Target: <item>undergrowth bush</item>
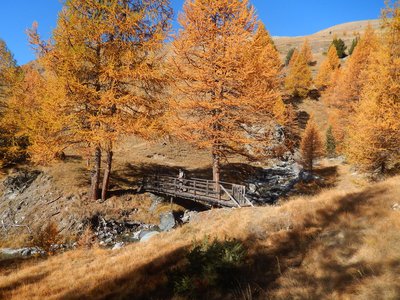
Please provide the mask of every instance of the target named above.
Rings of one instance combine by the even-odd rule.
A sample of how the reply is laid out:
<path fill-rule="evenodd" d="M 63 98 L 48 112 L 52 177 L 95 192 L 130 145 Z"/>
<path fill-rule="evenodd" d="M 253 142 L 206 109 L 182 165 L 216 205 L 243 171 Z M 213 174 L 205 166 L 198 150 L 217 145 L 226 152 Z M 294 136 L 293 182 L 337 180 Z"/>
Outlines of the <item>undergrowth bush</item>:
<path fill-rule="evenodd" d="M 208 237 L 201 243 L 194 244 L 193 248 L 187 253 L 187 263 L 182 267 L 174 270 L 168 274 L 170 284 L 176 294 L 190 298 L 197 298 L 206 291 L 216 290 L 225 291 L 234 291 L 235 287 L 240 280 L 240 270 L 244 264 L 246 256 L 246 250 L 244 246 L 240 241 L 234 240 L 229 240 L 221 241 L 215 240 L 210 243 Z"/>
<path fill-rule="evenodd" d="M 44 228 L 39 229 L 35 230 L 35 231 L 32 236 L 32 245 L 41 249 L 46 252 L 47 255 L 53 255 L 54 253 L 54 246 L 61 242 L 62 238 L 62 237 L 59 232 L 58 226 L 53 222 L 49 222 Z"/>

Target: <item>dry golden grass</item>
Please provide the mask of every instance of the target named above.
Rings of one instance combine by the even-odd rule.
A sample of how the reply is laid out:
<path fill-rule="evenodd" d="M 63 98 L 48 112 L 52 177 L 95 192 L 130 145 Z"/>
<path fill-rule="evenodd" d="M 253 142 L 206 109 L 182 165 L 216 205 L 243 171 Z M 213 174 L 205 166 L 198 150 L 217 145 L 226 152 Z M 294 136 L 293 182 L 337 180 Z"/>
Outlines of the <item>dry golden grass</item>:
<path fill-rule="evenodd" d="M 97 249 L 73 251 L 32 264 L 22 265 L 19 270 L 0 278 L 0 296 L 5 299 L 107 299 L 112 298 L 163 299 L 172 297 L 166 285 L 166 270 L 183 261 L 185 252 L 194 240 L 200 240 L 208 234 L 219 239 L 234 238 L 242 241 L 249 250 L 247 263 L 249 285 L 255 298 L 290 299 L 395 299 L 400 297 L 400 284 L 397 279 L 400 275 L 400 216 L 400 212 L 390 209 L 393 204 L 400 201 L 400 186 L 398 177 L 353 193 L 335 190 L 324 192 L 315 197 L 301 197 L 276 207 L 236 209 L 221 209 L 204 212 L 195 221 L 172 232 L 160 234 L 148 242 L 134 244 L 117 251 Z"/>

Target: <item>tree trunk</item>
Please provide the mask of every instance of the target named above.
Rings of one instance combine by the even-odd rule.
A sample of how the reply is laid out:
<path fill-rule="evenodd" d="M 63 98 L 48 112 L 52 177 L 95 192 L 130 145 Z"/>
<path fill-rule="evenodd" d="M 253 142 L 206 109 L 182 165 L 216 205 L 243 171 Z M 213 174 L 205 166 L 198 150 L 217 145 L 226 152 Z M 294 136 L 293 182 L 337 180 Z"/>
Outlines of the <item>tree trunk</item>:
<path fill-rule="evenodd" d="M 93 168 L 91 172 L 91 182 L 90 195 L 90 199 L 96 201 L 99 197 L 99 188 L 100 178 L 101 158 L 101 151 L 100 146 L 96 146 L 95 150 L 94 163 Z"/>
<path fill-rule="evenodd" d="M 213 163 L 213 181 L 216 182 L 215 187 L 216 192 L 219 192 L 220 190 L 219 181 L 220 183 L 220 158 L 219 154 L 214 151 L 213 151 L 212 155 Z"/>
<path fill-rule="evenodd" d="M 107 150 L 106 154 L 107 156 L 106 166 L 105 168 L 103 180 L 102 190 L 101 197 L 102 201 L 104 201 L 107 199 L 107 195 L 109 186 L 110 177 L 112 165 L 112 161 L 113 153 L 111 150 Z"/>

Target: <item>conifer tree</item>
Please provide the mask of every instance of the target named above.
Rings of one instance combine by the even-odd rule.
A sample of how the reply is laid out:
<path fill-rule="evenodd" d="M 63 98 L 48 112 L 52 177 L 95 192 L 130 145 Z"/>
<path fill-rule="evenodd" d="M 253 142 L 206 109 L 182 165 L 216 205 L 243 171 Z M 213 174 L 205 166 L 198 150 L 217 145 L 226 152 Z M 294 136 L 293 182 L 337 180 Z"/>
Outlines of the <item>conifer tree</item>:
<path fill-rule="evenodd" d="M 273 108 L 280 99 L 280 81 L 279 76 L 281 65 L 278 54 L 264 27 L 257 22 L 253 9 L 247 0 L 224 0 L 218 1 L 194 0 L 185 2 L 183 12 L 179 19 L 181 28 L 172 45 L 169 74 L 174 83 L 171 89 L 170 116 L 169 120 L 172 132 L 176 137 L 188 141 L 197 147 L 207 149 L 212 153 L 213 181 L 219 182 L 221 160 L 231 153 L 243 153 L 245 146 L 250 143 L 249 130 L 253 124 L 267 124 L 274 119 Z M 266 132 L 266 139 L 271 137 Z"/>
<path fill-rule="evenodd" d="M 164 77 L 160 69 L 162 60 L 159 56 L 168 30 L 171 13 L 168 0 L 126 0 L 122 1 L 110 0 L 66 0 L 50 44 L 40 41 L 35 28 L 30 33 L 31 41 L 36 45 L 41 56 L 41 62 L 49 73 L 55 76 L 65 87 L 70 109 L 68 113 L 75 115 L 78 122 L 76 127 L 72 128 L 83 144 L 91 147 L 94 158 L 93 169 L 91 175 L 90 199 L 97 199 L 99 190 L 101 157 L 102 149 L 106 154 L 106 164 L 104 173 L 101 198 L 105 199 L 108 188 L 113 152 L 113 145 L 122 134 L 132 134 L 143 135 L 159 113 L 163 111 L 163 105 L 159 98 L 159 91 L 164 83 Z"/>
<path fill-rule="evenodd" d="M 301 49 L 300 52 L 307 62 L 308 65 L 310 65 L 314 60 L 311 47 L 309 42 L 308 39 L 306 39 L 303 44 Z"/>
<path fill-rule="evenodd" d="M 63 113 L 68 109 L 68 104 L 66 100 L 65 90 L 61 84 L 53 77 L 48 75 L 42 74 L 32 66 L 24 66 L 23 77 L 14 88 L 13 94 L 9 99 L 7 112 L 5 115 L 6 122 L 13 128 L 15 138 L 22 139 L 26 141 L 27 152 L 32 162 L 38 164 L 47 164 L 57 158 L 60 158 L 67 147 L 77 142 L 72 131 L 67 129 L 74 126 L 76 120 L 73 115 Z"/>
<path fill-rule="evenodd" d="M 336 47 L 337 55 L 339 58 L 343 58 L 347 56 L 346 52 L 347 47 L 342 39 L 334 38 L 333 43 L 332 41 L 332 46 Z"/>
<path fill-rule="evenodd" d="M 327 130 L 326 135 L 326 152 L 329 158 L 335 157 L 336 153 L 336 143 L 335 138 L 333 134 L 333 130 L 331 125 L 330 125 Z"/>
<path fill-rule="evenodd" d="M 331 108 L 329 112 L 328 122 L 332 128 L 332 134 L 335 141 L 335 153 L 338 154 L 343 154 L 345 150 L 346 134 L 347 130 L 344 119 L 343 118 L 343 114 L 341 110 L 335 108 Z"/>
<path fill-rule="evenodd" d="M 17 81 L 19 69 L 15 60 L 11 52 L 4 41 L 0 39 L 0 100 L 4 100 L 11 94 L 13 86 Z"/>
<path fill-rule="evenodd" d="M 366 76 L 371 54 L 377 51 L 378 44 L 378 40 L 371 25 L 369 25 L 358 43 L 358 45 L 353 54 L 348 60 L 346 65 L 343 69 L 342 74 L 336 84 L 336 89 L 333 97 L 335 100 L 337 108 L 341 109 L 346 116 L 352 113 L 354 104 L 358 102 L 363 88 L 367 80 Z"/>
<path fill-rule="evenodd" d="M 11 52 L 4 41 L 0 39 L 0 167 L 12 163 L 16 160 L 24 156 L 24 148 L 25 144 L 24 140 L 16 137 L 15 135 L 16 131 L 14 126 L 8 122 L 6 116 L 8 114 L 10 97 L 15 93 L 15 88 L 20 80 L 21 76 L 21 70 L 18 66 Z"/>
<path fill-rule="evenodd" d="M 377 51 L 378 44 L 378 40 L 370 24 L 363 35 L 359 40 L 358 45 L 354 51 L 353 55 L 349 57 L 344 68 L 337 69 L 334 73 L 331 80 L 331 85 L 326 89 L 324 98 L 328 106 L 330 106 L 331 115 L 335 115 L 335 125 L 333 129 L 336 140 L 338 144 L 337 151 L 340 154 L 343 150 L 342 146 L 345 142 L 347 129 L 354 114 L 354 109 L 360 99 L 361 93 L 364 86 L 367 82 L 367 70 L 371 60 L 370 58 L 371 54 Z"/>
<path fill-rule="evenodd" d="M 399 79 L 400 61 L 400 3 L 396 2 L 393 7 L 388 6 L 384 12 L 384 16 L 383 21 L 386 32 L 384 38 L 376 52 L 371 55 L 371 59 L 368 70 L 367 84 L 364 85 L 359 102 L 356 108 L 354 117 L 349 128 L 349 146 L 347 152 L 350 160 L 364 170 L 373 171 L 384 173 L 397 164 L 400 159 L 400 152 L 398 146 L 400 142 L 400 83 Z"/>
<path fill-rule="evenodd" d="M 311 116 L 308 122 L 302 137 L 300 148 L 302 159 L 302 163 L 304 168 L 312 173 L 313 169 L 315 160 L 319 158 L 324 155 L 323 149 L 323 145 L 322 140 L 313 116 Z"/>
<path fill-rule="evenodd" d="M 291 60 L 295 51 L 296 51 L 296 48 L 291 48 L 288 52 L 285 59 L 285 66 L 289 66 Z"/>
<path fill-rule="evenodd" d="M 307 96 L 313 82 L 312 79 L 312 75 L 310 67 L 308 65 L 310 58 L 309 46 L 307 45 L 307 41 L 305 41 L 300 52 L 296 51 L 293 55 L 290 63 L 288 72 L 287 76 L 285 80 L 285 87 L 288 93 L 303 98 Z"/>
<path fill-rule="evenodd" d="M 337 55 L 336 48 L 333 46 L 331 46 L 328 51 L 326 59 L 323 61 L 321 65 L 317 76 L 315 81 L 316 85 L 320 88 L 325 88 L 331 85 L 332 83 L 332 74 L 334 74 L 334 71 L 338 69 L 340 67 L 340 63 L 339 59 Z"/>
<path fill-rule="evenodd" d="M 352 55 L 359 41 L 359 37 L 358 36 L 352 40 L 352 43 L 349 49 L 349 55 Z"/>

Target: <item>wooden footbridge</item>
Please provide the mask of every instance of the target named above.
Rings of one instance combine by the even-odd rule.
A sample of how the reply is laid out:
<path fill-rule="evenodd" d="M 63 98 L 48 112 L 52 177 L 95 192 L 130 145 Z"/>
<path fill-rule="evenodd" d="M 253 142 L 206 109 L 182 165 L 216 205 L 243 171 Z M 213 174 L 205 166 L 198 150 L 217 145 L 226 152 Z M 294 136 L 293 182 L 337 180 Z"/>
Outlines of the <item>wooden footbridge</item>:
<path fill-rule="evenodd" d="M 155 175 L 143 179 L 143 183 L 141 189 L 145 191 L 165 196 L 169 196 L 193 201 L 212 206 L 227 207 L 240 207 L 253 206 L 246 196 L 246 187 L 242 185 L 238 185 L 225 182 L 220 182 L 218 183 L 214 181 L 194 178 L 192 179 L 178 178 L 166 176 L 161 176 Z"/>

